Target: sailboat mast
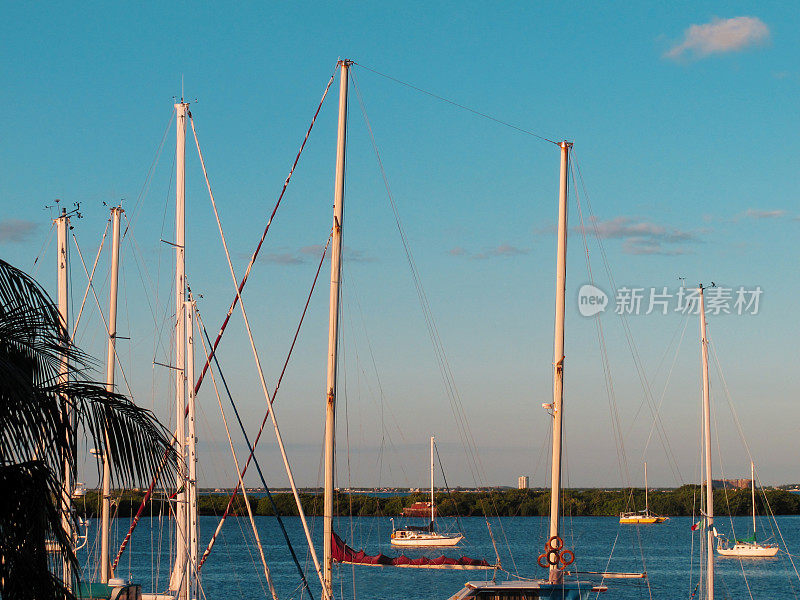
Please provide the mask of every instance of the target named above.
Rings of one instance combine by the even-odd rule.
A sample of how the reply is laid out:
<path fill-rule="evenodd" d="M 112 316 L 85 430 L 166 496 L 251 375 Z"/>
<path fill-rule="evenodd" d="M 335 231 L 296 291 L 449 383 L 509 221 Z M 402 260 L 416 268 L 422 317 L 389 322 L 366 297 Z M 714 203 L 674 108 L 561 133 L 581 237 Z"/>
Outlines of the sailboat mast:
<path fill-rule="evenodd" d="M 56 219 L 57 237 L 57 281 L 58 311 L 61 319 L 63 340 L 64 345 L 70 343 L 69 336 L 68 293 L 68 258 L 67 233 L 70 227 L 70 219 L 65 208 L 61 213 Z M 74 534 L 71 510 L 71 499 L 74 485 L 70 456 L 63 456 L 62 467 L 62 485 L 61 514 L 62 528 L 66 537 L 74 545 Z M 59 369 L 58 384 L 64 384 L 69 382 L 69 366 L 68 359 L 65 354 L 61 358 Z M 63 582 L 68 590 L 72 591 L 72 565 L 64 555 L 63 564 Z M 70 429 L 69 440 L 70 448 L 74 441 L 75 415 L 69 408 L 65 408 L 64 418 L 69 424 Z"/>
<path fill-rule="evenodd" d="M 188 387 L 188 437 L 187 442 L 188 448 L 187 471 L 188 531 L 189 553 L 187 568 L 189 572 L 190 590 L 190 598 L 197 598 L 198 534 L 197 486 L 196 468 L 197 464 L 196 443 L 196 407 L 194 387 L 194 354 L 193 335 L 194 331 L 193 308 L 193 303 L 191 299 L 185 302 L 186 348 L 186 367 Z"/>
<path fill-rule="evenodd" d="M 707 547 L 707 600 L 714 600 L 714 549 L 713 545 L 714 519 L 712 469 L 711 434 L 709 381 L 708 364 L 708 346 L 704 300 L 703 286 L 699 285 L 700 330 L 702 365 L 703 395 L 703 416 L 704 446 L 706 481 L 706 525 Z"/>
<path fill-rule="evenodd" d="M 755 491 L 754 468 L 754 462 L 751 461 L 751 483 L 752 505 L 753 531 L 754 539 L 756 532 L 756 522 Z"/>
<path fill-rule="evenodd" d="M 108 336 L 106 372 L 106 390 L 114 393 L 115 382 L 116 332 L 119 264 L 120 234 L 120 220 L 123 210 L 121 206 L 111 207 L 112 233 L 112 248 L 109 291 Z M 107 583 L 112 575 L 109 551 L 110 505 L 111 494 L 110 487 L 111 466 L 109 453 L 107 431 L 104 435 L 106 444 L 102 451 L 102 463 L 103 467 L 102 478 L 101 531 L 100 572 L 100 583 Z"/>
<path fill-rule="evenodd" d="M 173 591 L 181 590 L 181 598 L 188 598 L 188 586 L 184 585 L 188 573 L 187 564 L 187 497 L 185 487 L 186 476 L 185 453 L 185 412 L 186 390 L 185 355 L 186 328 L 184 314 L 186 297 L 185 274 L 185 152 L 186 118 L 189 104 L 182 102 L 175 104 L 176 116 L 176 224 L 174 245 L 176 253 L 175 286 L 175 316 L 176 320 L 175 339 L 175 355 L 176 393 L 175 401 L 176 435 L 175 443 L 178 460 L 177 490 L 175 511 L 176 519 L 175 559 L 169 588 Z"/>
<path fill-rule="evenodd" d="M 431 530 L 433 530 L 433 526 L 435 519 L 434 494 L 434 436 L 431 436 L 430 445 L 430 464 L 431 470 L 430 474 L 431 486 Z"/>
<path fill-rule="evenodd" d="M 647 468 L 647 464 L 648 463 L 644 462 L 644 468 L 645 490 L 645 514 L 649 514 L 648 490 Z"/>
<path fill-rule="evenodd" d="M 331 272 L 328 357 L 327 359 L 325 447 L 323 527 L 323 580 L 326 587 L 326 596 L 333 598 L 332 577 L 332 552 L 335 434 L 335 415 L 339 308 L 340 290 L 342 237 L 344 202 L 348 77 L 349 68 L 353 61 L 342 60 L 338 62 L 340 69 L 340 89 L 334 198 L 334 210 L 331 255 Z"/>
<path fill-rule="evenodd" d="M 559 536 L 562 447 L 563 388 L 565 304 L 567 227 L 567 184 L 570 143 L 564 141 L 559 144 L 561 150 L 557 258 L 556 291 L 554 349 L 554 374 L 552 411 L 553 415 L 550 526 L 550 537 Z M 550 565 L 549 582 L 558 583 L 562 578 L 562 571 L 558 569 L 558 565 Z"/>

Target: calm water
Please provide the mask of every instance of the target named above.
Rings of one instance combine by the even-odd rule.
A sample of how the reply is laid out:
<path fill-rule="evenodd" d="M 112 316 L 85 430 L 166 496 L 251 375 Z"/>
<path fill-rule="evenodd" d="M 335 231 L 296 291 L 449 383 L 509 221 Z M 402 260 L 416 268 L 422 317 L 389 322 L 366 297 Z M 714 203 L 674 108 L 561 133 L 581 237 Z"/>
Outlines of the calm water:
<path fill-rule="evenodd" d="M 609 590 L 599 598 L 606 600 L 671 599 L 689 600 L 698 574 L 689 575 L 693 538 L 695 566 L 699 555 L 699 533 L 691 533 L 691 518 L 673 518 L 663 524 L 648 526 L 620 526 L 615 518 L 581 517 L 564 520 L 565 546 L 575 550 L 576 560 L 571 568 L 588 571 L 614 571 L 629 572 L 646 570 L 649 574 L 650 592 L 644 580 L 606 580 Z M 484 579 L 490 571 L 454 571 L 340 566 L 335 568 L 336 598 L 378 598 L 403 600 L 430 599 L 444 600 L 459 590 L 468 579 Z M 270 597 L 247 518 L 229 518 L 201 574 L 207 599 Z M 795 597 L 800 586 L 785 552 L 773 559 L 745 560 L 717 559 L 717 598 L 749 598 L 748 585 L 753 598 Z M 167 520 L 142 519 L 116 573 L 141 583 L 144 591 L 164 590 L 168 581 L 169 527 Z M 503 568 L 532 578 L 547 573 L 535 564 L 546 536 L 547 520 L 537 517 L 490 520 Z M 255 517 L 269 566 L 280 598 L 308 598 L 299 592 L 299 578 L 274 517 Z M 337 518 L 336 529 L 355 549 L 364 548 L 371 554 L 397 555 L 388 543 L 391 526 L 388 518 L 365 517 L 356 519 Z M 495 555 L 484 519 L 474 517 L 461 520 L 466 539 L 460 548 L 444 552 L 450 556 L 466 555 L 494 562 Z M 283 519 L 311 584 L 315 600 L 320 600 L 319 585 L 304 540 L 299 518 Z M 776 519 L 790 550 L 800 546 L 800 517 L 789 516 Z M 96 551 L 96 521 L 91 521 L 88 545 L 79 553 L 83 564 L 95 563 L 88 556 Z M 201 517 L 201 549 L 205 547 L 218 522 L 216 517 Z M 310 522 L 321 560 L 321 519 Z M 743 517 L 732 520 L 738 534 L 747 535 L 750 520 Z M 113 534 L 120 542 L 128 528 L 129 519 L 120 519 Z M 721 533 L 730 533 L 731 519 L 717 518 L 717 527 Z M 408 550 L 407 556 L 438 556 L 441 552 Z M 441 525 L 456 527 L 453 520 L 441 519 Z M 150 551 L 163 539 L 161 553 Z M 769 530 L 765 519 L 760 527 Z M 94 578 L 87 570 L 83 577 Z"/>

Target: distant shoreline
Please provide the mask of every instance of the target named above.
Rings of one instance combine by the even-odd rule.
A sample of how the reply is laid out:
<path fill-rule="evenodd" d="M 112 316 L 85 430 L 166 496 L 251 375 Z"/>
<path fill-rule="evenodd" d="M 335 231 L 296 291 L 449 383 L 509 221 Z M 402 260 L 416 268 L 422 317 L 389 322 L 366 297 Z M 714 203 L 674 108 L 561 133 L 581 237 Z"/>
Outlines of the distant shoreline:
<path fill-rule="evenodd" d="M 549 490 L 531 489 L 495 489 L 436 491 L 437 514 L 443 517 L 491 516 L 545 516 L 549 514 Z M 581 488 L 564 490 L 562 504 L 565 516 L 617 516 L 620 512 L 644 509 L 644 489 Z M 353 490 L 349 493 L 338 491 L 335 500 L 335 515 L 340 516 L 373 516 L 396 517 L 415 502 L 429 500 L 429 492 L 411 492 L 384 488 L 380 490 Z M 672 489 L 650 489 L 649 506 L 652 512 L 666 516 L 690 516 L 699 514 L 700 488 L 694 484 Z M 254 514 L 261 516 L 290 516 L 298 514 L 293 495 L 283 490 L 272 491 L 272 498 L 276 511 L 263 489 L 246 490 Z M 771 489 L 756 493 L 757 514 L 800 515 L 800 495 L 784 489 Z M 735 516 L 748 515 L 752 511 L 750 490 L 714 489 L 715 513 Z M 203 490 L 197 500 L 200 515 L 220 515 L 224 513 L 232 491 Z M 144 493 L 140 491 L 125 491 L 112 494 L 118 506 L 119 517 L 133 516 L 140 506 Z M 310 516 L 321 515 L 323 497 L 318 489 L 300 491 L 304 512 Z M 98 513 L 98 495 L 94 490 L 75 501 L 79 515 L 91 517 Z M 143 515 L 156 516 L 169 512 L 165 493 L 155 493 Z M 238 493 L 232 505 L 231 515 L 246 515 L 247 511 L 242 495 Z"/>

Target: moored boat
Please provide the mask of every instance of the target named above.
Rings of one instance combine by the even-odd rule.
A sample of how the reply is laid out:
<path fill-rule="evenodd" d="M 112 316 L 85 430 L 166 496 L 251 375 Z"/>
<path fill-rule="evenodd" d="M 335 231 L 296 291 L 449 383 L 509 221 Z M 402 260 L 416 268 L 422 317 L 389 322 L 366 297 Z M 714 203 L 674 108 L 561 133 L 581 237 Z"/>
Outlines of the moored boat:
<path fill-rule="evenodd" d="M 393 546 L 419 547 L 455 546 L 465 537 L 459 533 L 453 534 L 439 533 L 435 531 L 434 471 L 434 435 L 430 440 L 430 468 L 431 486 L 429 507 L 430 515 L 430 524 L 424 527 L 414 526 L 409 526 L 399 529 L 394 529 L 394 519 L 392 519 L 393 529 L 389 540 Z"/>
<path fill-rule="evenodd" d="M 732 546 L 724 535 L 717 534 L 717 552 L 720 556 L 746 558 L 767 558 L 776 556 L 779 550 L 778 544 L 763 544 L 758 542 L 756 532 L 755 489 L 754 463 L 751 460 L 751 491 L 753 532 L 752 536 L 745 538 L 736 538 Z"/>
<path fill-rule="evenodd" d="M 645 461 L 644 466 L 645 490 L 645 509 L 641 511 L 625 512 L 621 513 L 619 520 L 620 524 L 656 524 L 665 522 L 669 517 L 656 515 L 650 512 L 649 508 L 648 493 L 647 468 L 647 464 Z"/>

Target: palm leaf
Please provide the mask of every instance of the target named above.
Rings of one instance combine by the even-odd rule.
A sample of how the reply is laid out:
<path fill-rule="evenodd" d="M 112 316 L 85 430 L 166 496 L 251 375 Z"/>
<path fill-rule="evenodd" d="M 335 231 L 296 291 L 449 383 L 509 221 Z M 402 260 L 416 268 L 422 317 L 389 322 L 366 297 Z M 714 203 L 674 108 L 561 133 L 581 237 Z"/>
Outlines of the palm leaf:
<path fill-rule="evenodd" d="M 68 539 L 61 527 L 60 514 L 54 500 L 60 494 L 60 483 L 44 462 L 32 461 L 20 464 L 0 465 L 0 489 L 5 490 L 0 499 L 0 597 L 10 600 L 56 598 L 73 598 L 59 578 L 54 574 L 60 570 L 65 557 L 73 566 L 73 570 L 77 571 L 78 564 Z M 55 544 L 58 549 L 55 553 L 48 553 L 48 543 Z"/>
<path fill-rule="evenodd" d="M 78 434 L 88 436 L 97 448 L 104 448 L 113 465 L 112 476 L 118 485 L 128 486 L 149 481 L 153 473 L 174 478 L 178 464 L 170 435 L 150 411 L 140 408 L 124 396 L 106 391 L 105 386 L 85 380 L 93 360 L 70 343 L 59 314 L 48 294 L 27 274 L 0 260 L 0 489 L 14 492 L 0 494 L 0 599 L 71 598 L 55 573 L 65 558 L 77 566 L 73 550 L 62 528 L 60 502 L 65 459 L 67 468 L 74 477 Z M 55 555 L 46 553 L 48 540 L 59 548 Z M 66 363 L 67 377 L 59 375 Z"/>

